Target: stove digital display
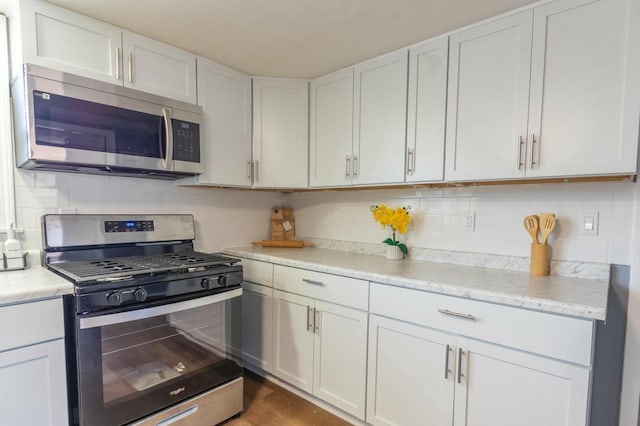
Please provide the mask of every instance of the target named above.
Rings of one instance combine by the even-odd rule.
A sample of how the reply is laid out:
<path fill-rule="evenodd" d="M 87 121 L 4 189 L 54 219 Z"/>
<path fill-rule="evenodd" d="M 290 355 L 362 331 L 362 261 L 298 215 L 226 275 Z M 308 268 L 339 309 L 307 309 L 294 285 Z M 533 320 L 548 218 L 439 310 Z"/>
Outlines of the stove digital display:
<path fill-rule="evenodd" d="M 154 221 L 105 221 L 104 223 L 105 233 L 131 232 L 149 232 L 155 230 L 154 225 Z"/>

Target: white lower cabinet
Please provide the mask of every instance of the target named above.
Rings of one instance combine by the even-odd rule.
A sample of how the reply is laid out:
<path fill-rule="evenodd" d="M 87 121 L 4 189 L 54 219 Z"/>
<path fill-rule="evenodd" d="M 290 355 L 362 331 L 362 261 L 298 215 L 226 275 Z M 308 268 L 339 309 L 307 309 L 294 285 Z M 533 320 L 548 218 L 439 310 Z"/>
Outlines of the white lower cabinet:
<path fill-rule="evenodd" d="M 244 363 L 257 367 L 265 372 L 272 373 L 273 355 L 273 264 L 249 259 L 242 259 L 244 281 L 242 285 L 243 290 L 242 303 L 242 354 Z"/>
<path fill-rule="evenodd" d="M 368 364 L 367 422 L 376 425 L 397 425 L 512 426 L 583 426 L 587 425 L 590 387 L 590 356 L 593 339 L 580 331 L 593 330 L 589 321 L 536 312 L 377 284 L 371 284 Z M 537 354 L 528 349 L 527 343 L 512 334 L 515 329 L 537 345 Z M 554 342 L 552 348 L 545 345 Z"/>
<path fill-rule="evenodd" d="M 367 422 L 373 425 L 422 425 L 443 426 L 452 424 L 453 410 L 454 375 L 452 371 L 453 345 L 447 344 L 452 338 L 444 333 L 376 315 L 369 315 L 369 348 L 367 402 Z"/>
<path fill-rule="evenodd" d="M 454 426 L 490 425 L 495 426 L 538 426 L 542 425 L 557 426 L 583 426 L 587 424 L 590 372 L 589 368 L 466 338 L 458 338 L 456 354 L 457 369 L 456 376 L 454 412 Z"/>
<path fill-rule="evenodd" d="M 68 424 L 66 377 L 62 299 L 49 300 L 0 307 L 0 323 L 5 325 L 0 333 L 0 414 L 0 423 L 4 425 L 21 426 L 41 425 L 60 426 Z"/>
<path fill-rule="evenodd" d="M 273 289 L 268 287 L 247 282 L 243 283 L 243 296 L 242 300 L 243 310 L 243 319 L 242 323 L 243 333 L 243 357 L 244 361 L 258 367 L 264 371 L 271 373 L 272 369 L 273 349 L 272 351 L 273 335 Z"/>
<path fill-rule="evenodd" d="M 365 409 L 366 361 L 367 341 L 367 313 L 362 311 L 274 289 L 274 363 L 273 374 L 282 379 L 360 419 L 364 419 Z"/>

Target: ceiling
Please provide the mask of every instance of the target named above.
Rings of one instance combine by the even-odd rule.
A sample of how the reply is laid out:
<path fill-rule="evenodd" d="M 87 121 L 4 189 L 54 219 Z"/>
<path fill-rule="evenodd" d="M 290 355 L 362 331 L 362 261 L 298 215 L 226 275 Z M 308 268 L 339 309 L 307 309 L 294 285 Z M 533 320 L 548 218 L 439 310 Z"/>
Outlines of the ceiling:
<path fill-rule="evenodd" d="M 311 78 L 455 29 L 474 22 L 533 2 L 533 0 L 181 0 L 48 0 L 51 2 L 211 59 L 252 75 L 279 77 Z"/>

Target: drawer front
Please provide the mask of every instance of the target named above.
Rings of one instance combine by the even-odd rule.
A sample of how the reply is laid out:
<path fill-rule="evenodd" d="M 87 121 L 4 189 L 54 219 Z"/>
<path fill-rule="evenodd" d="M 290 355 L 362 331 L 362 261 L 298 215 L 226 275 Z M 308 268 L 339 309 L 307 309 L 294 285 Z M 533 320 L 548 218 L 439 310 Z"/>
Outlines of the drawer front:
<path fill-rule="evenodd" d="M 0 307 L 0 343 L 0 351 L 2 351 L 64 337 L 64 326 L 62 298 L 5 306 Z"/>
<path fill-rule="evenodd" d="M 271 287 L 273 286 L 273 264 L 265 262 L 248 259 L 242 259 L 243 273 L 243 279 L 246 281 Z"/>
<path fill-rule="evenodd" d="M 590 365 L 594 325 L 592 321 L 539 312 L 421 291 L 401 288 L 375 283 L 371 283 L 370 309 L 372 313 L 461 335 L 552 357 L 584 365 Z"/>
<path fill-rule="evenodd" d="M 327 301 L 342 305 L 349 306 L 362 310 L 368 310 L 368 301 L 369 285 L 368 281 L 312 271 L 278 265 L 274 265 L 274 287 L 287 292 L 295 293 L 316 299 Z"/>

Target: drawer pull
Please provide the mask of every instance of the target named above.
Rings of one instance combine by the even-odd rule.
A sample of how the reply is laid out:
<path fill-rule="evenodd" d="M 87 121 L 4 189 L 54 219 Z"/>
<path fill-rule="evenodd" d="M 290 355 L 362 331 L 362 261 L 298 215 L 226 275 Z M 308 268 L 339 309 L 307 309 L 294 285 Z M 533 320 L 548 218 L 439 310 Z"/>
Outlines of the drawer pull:
<path fill-rule="evenodd" d="M 312 308 L 309 306 L 307 306 L 307 331 L 309 331 L 312 329 L 313 325 L 311 321 L 311 316 Z"/>
<path fill-rule="evenodd" d="M 461 384 L 461 380 L 462 374 L 461 369 L 462 371 L 462 358 L 464 353 L 462 349 L 463 348 L 458 348 L 458 362 L 457 379 L 457 383 L 460 384 Z"/>
<path fill-rule="evenodd" d="M 476 321 L 476 319 L 473 315 L 460 313 L 444 309 L 438 309 L 438 312 L 447 315 L 453 316 L 470 320 L 475 321 Z"/>
<path fill-rule="evenodd" d="M 303 278 L 302 281 L 309 284 L 324 286 L 324 283 L 322 282 L 309 279 Z"/>
<path fill-rule="evenodd" d="M 450 345 L 448 344 L 446 344 L 445 351 L 446 352 L 445 359 L 445 367 L 444 378 L 447 379 L 448 379 L 449 367 L 449 354 L 451 350 Z"/>

